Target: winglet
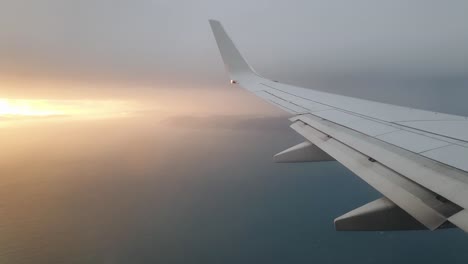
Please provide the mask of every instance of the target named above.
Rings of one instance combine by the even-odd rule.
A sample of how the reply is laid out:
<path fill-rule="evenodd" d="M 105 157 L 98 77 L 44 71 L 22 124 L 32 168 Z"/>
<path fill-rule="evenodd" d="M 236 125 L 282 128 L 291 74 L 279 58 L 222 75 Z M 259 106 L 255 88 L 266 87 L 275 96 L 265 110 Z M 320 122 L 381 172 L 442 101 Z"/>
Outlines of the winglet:
<path fill-rule="evenodd" d="M 227 34 L 224 29 L 220 22 L 215 20 L 209 20 L 211 27 L 219 49 L 227 71 L 231 78 L 231 82 L 234 83 L 241 77 L 246 75 L 250 75 L 254 74 L 259 76 L 247 62 L 235 46 L 233 42 Z"/>

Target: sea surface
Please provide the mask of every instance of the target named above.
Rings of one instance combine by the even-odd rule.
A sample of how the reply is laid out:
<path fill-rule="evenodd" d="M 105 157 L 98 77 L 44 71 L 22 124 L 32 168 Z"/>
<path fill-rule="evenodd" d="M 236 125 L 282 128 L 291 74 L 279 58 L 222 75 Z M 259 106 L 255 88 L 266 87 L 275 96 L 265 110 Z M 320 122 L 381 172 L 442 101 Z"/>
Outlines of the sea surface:
<path fill-rule="evenodd" d="M 174 117 L 163 120 L 153 120 L 151 115 L 113 120 L 47 123 L 15 128 L 5 128 L 0 131 L 2 149 L 0 163 L 0 263 L 319 263 L 468 263 L 468 237 L 460 230 L 393 232 L 335 232 L 333 219 L 380 196 L 377 192 L 337 162 L 309 164 L 275 164 L 270 160 L 272 155 L 291 145 L 301 142 L 301 138 L 288 127 L 288 121 L 283 117 L 220 116 L 204 117 Z"/>

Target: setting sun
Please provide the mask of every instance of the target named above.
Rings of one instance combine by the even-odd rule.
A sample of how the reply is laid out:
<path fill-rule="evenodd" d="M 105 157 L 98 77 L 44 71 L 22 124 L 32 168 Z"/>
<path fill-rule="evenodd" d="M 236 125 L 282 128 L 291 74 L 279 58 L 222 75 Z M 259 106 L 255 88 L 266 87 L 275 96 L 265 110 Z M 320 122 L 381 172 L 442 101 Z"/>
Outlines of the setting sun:
<path fill-rule="evenodd" d="M 130 113 L 136 111 L 141 110 L 141 106 L 132 102 L 109 100 L 57 100 L 35 99 L 14 99 L 0 98 L 0 117 L 9 118 L 2 121 L 13 121 L 28 120 L 45 117 L 54 117 L 87 119 L 121 117 L 122 115 L 126 116 Z"/>
<path fill-rule="evenodd" d="M 0 99 L 0 115 L 15 116 L 43 116 L 62 115 L 65 113 L 59 109 L 54 109 L 54 106 L 48 103 L 44 100 L 24 100 L 4 99 Z"/>

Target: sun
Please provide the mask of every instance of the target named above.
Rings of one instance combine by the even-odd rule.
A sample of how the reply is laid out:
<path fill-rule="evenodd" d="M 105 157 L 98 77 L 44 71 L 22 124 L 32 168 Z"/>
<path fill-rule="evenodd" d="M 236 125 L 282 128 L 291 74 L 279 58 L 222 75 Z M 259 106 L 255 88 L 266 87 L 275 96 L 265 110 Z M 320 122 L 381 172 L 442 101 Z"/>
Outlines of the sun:
<path fill-rule="evenodd" d="M 64 113 L 58 109 L 54 109 L 53 105 L 49 104 L 46 100 L 34 100 L 10 99 L 0 98 L 0 115 L 5 116 L 44 116 L 63 115 Z"/>
<path fill-rule="evenodd" d="M 116 118 L 129 117 L 134 113 L 145 108 L 141 104 L 131 101 L 107 100 L 79 100 L 41 99 L 20 99 L 0 98 L 0 125 L 4 125 L 5 122 L 16 121 L 46 120 L 81 119 L 95 119 Z M 41 117 L 47 117 L 46 119 Z"/>

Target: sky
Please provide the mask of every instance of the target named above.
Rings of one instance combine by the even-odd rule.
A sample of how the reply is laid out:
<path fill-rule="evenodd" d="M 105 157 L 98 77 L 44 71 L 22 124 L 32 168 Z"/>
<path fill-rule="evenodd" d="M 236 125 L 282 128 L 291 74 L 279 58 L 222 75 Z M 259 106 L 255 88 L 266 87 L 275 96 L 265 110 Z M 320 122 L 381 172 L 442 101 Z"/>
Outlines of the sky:
<path fill-rule="evenodd" d="M 358 96 L 370 96 L 368 91 L 360 91 L 359 86 L 369 86 L 378 93 L 389 86 L 416 88 L 430 86 L 459 92 L 461 86 L 466 84 L 468 57 L 468 35 L 465 11 L 468 7 L 467 1 L 373 1 L 369 0 L 347 1 L 161 1 L 139 0 L 135 1 L 47 0 L 41 1 L 5 0 L 0 2 L 0 73 L 1 97 L 12 98 L 81 99 L 85 98 L 112 99 L 120 98 L 141 100 L 150 98 L 162 93 L 174 95 L 172 100 L 180 99 L 177 93 L 198 93 L 206 97 L 210 93 L 227 94 L 226 75 L 207 20 L 211 18 L 220 20 L 246 57 L 260 74 L 285 82 Z M 417 103 L 404 101 L 405 95 L 389 100 L 426 107 Z M 197 98 L 205 103 L 215 102 L 212 98 L 205 100 Z M 376 97 L 383 102 L 387 97 Z M 253 99 L 248 105 L 257 105 Z M 238 97 L 247 100 L 235 92 Z"/>
<path fill-rule="evenodd" d="M 242 90 L 231 86 L 207 20 L 220 20 L 243 54 L 261 75 L 284 82 L 330 92 L 419 108 L 468 116 L 468 22 L 466 1 L 401 0 L 385 1 L 357 0 L 257 1 L 41 0 L 0 0 L 0 187 L 0 263 L 341 263 L 357 260 L 361 263 L 467 263 L 466 236 L 458 229 L 438 231 L 345 233 L 334 231 L 332 219 L 381 196 L 337 162 L 314 164 L 273 164 L 270 156 L 304 139 L 290 129 L 286 114 Z"/>

